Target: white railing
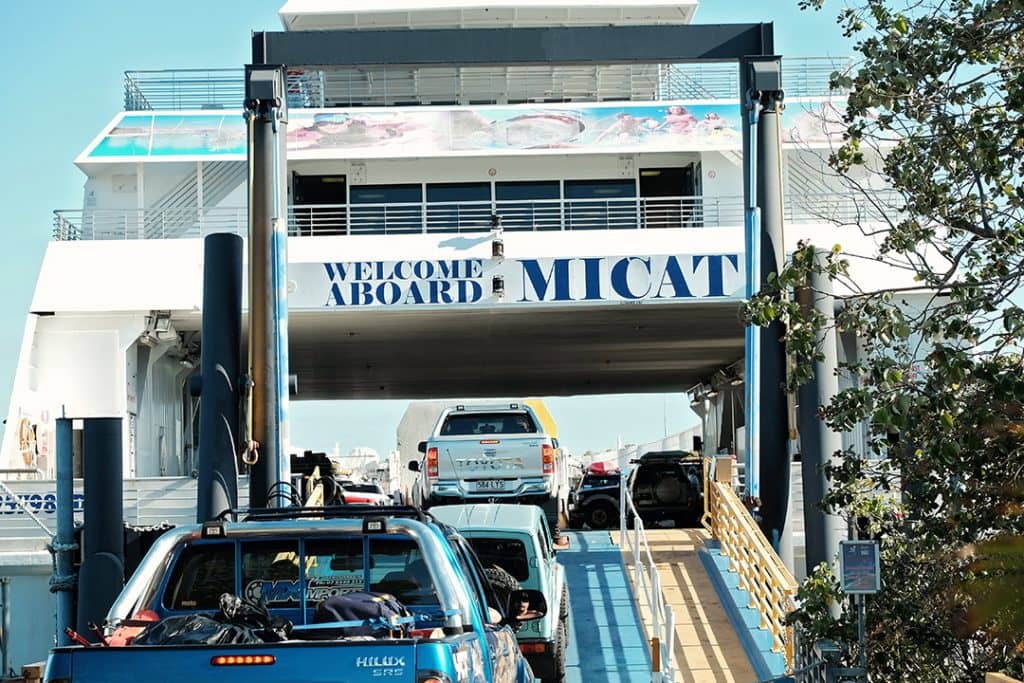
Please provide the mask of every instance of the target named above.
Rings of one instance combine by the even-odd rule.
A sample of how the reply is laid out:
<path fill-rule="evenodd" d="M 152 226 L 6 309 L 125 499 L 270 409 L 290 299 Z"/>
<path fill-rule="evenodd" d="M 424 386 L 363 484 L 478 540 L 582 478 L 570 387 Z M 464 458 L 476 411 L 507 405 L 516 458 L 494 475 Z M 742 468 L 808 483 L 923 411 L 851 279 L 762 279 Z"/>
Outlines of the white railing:
<path fill-rule="evenodd" d="M 675 635 L 675 615 L 662 589 L 660 576 L 647 540 L 644 525 L 634 505 L 624 474 L 620 489 L 620 548 L 628 549 L 633 565 L 633 585 L 638 598 L 642 597 L 650 620 L 651 678 L 652 683 L 672 683 L 675 679 L 675 664 L 673 658 L 673 647 Z M 632 529 L 628 529 L 628 520 L 632 520 Z"/>
<path fill-rule="evenodd" d="M 500 225 L 504 231 L 540 231 L 736 227 L 743 223 L 743 199 L 738 196 L 680 196 L 600 199 L 567 199 L 443 202 L 327 204 L 289 206 L 289 234 L 296 236 L 363 235 L 488 232 Z M 213 232 L 246 233 L 247 211 L 245 207 L 55 210 L 53 232 L 54 240 L 157 239 L 200 237 Z M 881 221 L 897 212 L 893 193 L 879 193 L 870 204 L 855 195 L 833 194 L 787 195 L 784 207 L 785 221 L 796 223 L 835 222 L 847 224 Z"/>
<path fill-rule="evenodd" d="M 742 198 L 728 197 L 672 197 L 444 202 L 328 204 L 289 206 L 289 233 L 296 236 L 487 232 L 500 225 L 505 231 L 534 231 L 690 228 L 742 225 Z M 54 212 L 53 238 L 57 240 L 154 239 L 200 237 L 213 232 L 246 233 L 247 211 L 244 207 L 217 207 L 213 208 L 58 210 Z"/>
<path fill-rule="evenodd" d="M 587 102 L 607 100 L 738 99 L 738 66 L 734 63 L 682 64 L 635 64 L 557 66 L 527 65 L 471 67 L 429 67 L 413 68 L 397 66 L 366 67 L 290 68 L 287 73 L 288 105 L 294 108 L 310 108 L 428 104 Z M 244 71 L 236 68 L 135 70 L 124 73 L 124 102 L 126 110 L 242 108 L 244 93 Z M 820 57 L 783 59 L 783 83 L 788 97 L 819 96 L 830 94 L 829 80 L 832 72 L 848 70 L 851 60 Z"/>

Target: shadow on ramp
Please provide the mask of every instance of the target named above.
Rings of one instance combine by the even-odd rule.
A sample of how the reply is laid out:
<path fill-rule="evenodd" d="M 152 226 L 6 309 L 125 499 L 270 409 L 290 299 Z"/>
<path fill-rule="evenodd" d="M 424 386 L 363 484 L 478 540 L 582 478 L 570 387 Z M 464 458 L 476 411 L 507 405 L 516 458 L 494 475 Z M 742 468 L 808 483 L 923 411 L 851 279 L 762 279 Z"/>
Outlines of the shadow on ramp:
<path fill-rule="evenodd" d="M 570 595 L 569 646 L 567 653 L 567 683 L 650 683 L 650 654 L 620 550 L 612 541 L 608 531 L 564 532 L 570 539 L 570 547 L 558 552 L 558 561 L 564 567 Z"/>

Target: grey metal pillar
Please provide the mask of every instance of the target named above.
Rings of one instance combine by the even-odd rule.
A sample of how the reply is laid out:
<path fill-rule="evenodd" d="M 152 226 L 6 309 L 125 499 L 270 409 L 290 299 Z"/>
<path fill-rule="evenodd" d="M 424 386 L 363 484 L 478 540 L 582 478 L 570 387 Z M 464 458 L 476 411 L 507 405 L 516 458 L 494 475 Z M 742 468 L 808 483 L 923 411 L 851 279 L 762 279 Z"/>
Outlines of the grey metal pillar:
<path fill-rule="evenodd" d="M 818 343 L 822 358 L 814 361 L 813 379 L 799 389 L 799 415 L 798 420 L 801 444 L 803 491 L 803 509 L 806 545 L 806 566 L 808 575 L 821 562 L 832 564 L 838 552 L 839 542 L 847 537 L 846 524 L 841 517 L 825 513 L 819 505 L 830 489 L 824 470 L 825 465 L 836 460 L 843 447 L 841 435 L 830 428 L 818 415 L 818 409 L 839 392 L 838 377 L 837 341 L 834 323 L 834 300 L 831 280 L 825 275 L 812 274 L 808 287 L 800 290 L 797 295 L 801 308 L 806 312 L 814 311 L 824 319 L 825 326 Z M 824 260 L 824 252 L 817 252 L 816 258 L 821 264 Z"/>
<path fill-rule="evenodd" d="M 785 534 L 790 482 L 789 431 L 788 399 L 784 388 L 787 370 L 783 325 L 778 320 L 760 332 L 760 434 L 760 480 L 762 528 L 769 539 L 780 539 Z M 757 195 L 761 216 L 760 267 L 763 282 L 782 269 L 785 253 L 783 236 L 782 167 L 780 136 L 780 119 L 782 108 L 781 73 L 779 60 L 753 62 L 754 82 L 761 106 L 756 140 Z"/>
<path fill-rule="evenodd" d="M 50 591 L 56 593 L 57 600 L 56 623 L 56 642 L 58 646 L 70 645 L 70 640 L 63 630 L 75 626 L 75 621 L 73 593 L 75 585 L 75 579 L 73 567 L 73 551 L 77 549 L 74 539 L 73 447 L 73 430 L 72 419 L 59 417 L 56 421 L 56 515 L 57 519 L 56 536 L 52 544 L 52 551 L 55 557 L 54 570 L 50 582 Z"/>
<path fill-rule="evenodd" d="M 84 635 L 89 634 L 89 623 L 102 624 L 109 608 L 122 589 L 124 582 L 124 559 L 122 433 L 122 418 L 89 418 L 84 420 L 83 447 L 84 511 L 83 548 L 78 595 L 77 631 Z"/>
<path fill-rule="evenodd" d="M 199 426 L 198 486 L 197 522 L 201 523 L 215 518 L 224 511 L 238 507 L 237 462 L 239 451 L 240 382 L 242 275 L 242 259 L 243 239 L 237 234 L 217 233 L 206 236 L 204 244 L 203 303 L 202 318 L 202 346 L 199 378 L 201 394 Z"/>
<path fill-rule="evenodd" d="M 290 481 L 288 445 L 287 268 L 287 230 L 286 153 L 285 149 L 287 114 L 283 66 L 251 65 L 246 67 L 245 113 L 249 130 L 249 368 L 252 392 L 248 420 L 248 440 L 258 443 L 257 458 L 251 469 L 250 502 L 252 507 L 288 505 L 289 499 L 282 487 Z"/>

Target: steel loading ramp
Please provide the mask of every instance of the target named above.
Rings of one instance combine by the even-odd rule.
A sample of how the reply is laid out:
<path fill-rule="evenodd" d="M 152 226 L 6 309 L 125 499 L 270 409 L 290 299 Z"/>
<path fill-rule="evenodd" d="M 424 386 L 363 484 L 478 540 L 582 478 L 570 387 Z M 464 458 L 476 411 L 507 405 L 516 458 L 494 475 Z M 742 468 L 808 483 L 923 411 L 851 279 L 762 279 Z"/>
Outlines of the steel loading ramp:
<path fill-rule="evenodd" d="M 752 683 L 759 680 L 752 667 L 744 648 L 699 556 L 709 538 L 707 532 L 701 529 L 655 528 L 645 530 L 651 554 L 659 575 L 663 594 L 675 617 L 673 660 L 676 681 L 683 683 Z M 643 595 L 639 591 L 638 602 L 644 623 L 650 623 Z M 628 568 L 633 568 L 633 559 L 628 548 L 623 548 L 622 553 Z M 618 532 L 611 535 L 617 540 Z"/>

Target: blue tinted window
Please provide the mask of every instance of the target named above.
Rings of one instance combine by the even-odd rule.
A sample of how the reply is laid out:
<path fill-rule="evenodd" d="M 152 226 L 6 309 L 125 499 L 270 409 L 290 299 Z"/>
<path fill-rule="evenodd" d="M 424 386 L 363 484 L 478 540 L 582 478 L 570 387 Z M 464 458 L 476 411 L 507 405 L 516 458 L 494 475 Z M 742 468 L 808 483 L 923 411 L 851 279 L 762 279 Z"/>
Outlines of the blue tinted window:
<path fill-rule="evenodd" d="M 501 217 L 503 229 L 513 231 L 560 230 L 562 226 L 559 202 L 561 191 L 559 181 L 524 181 L 496 183 L 496 198 L 498 202 L 498 212 Z"/>
<path fill-rule="evenodd" d="M 635 180 L 576 180 L 572 181 L 566 180 L 565 185 L 565 195 L 567 199 L 602 199 L 634 197 L 636 192 Z"/>
<path fill-rule="evenodd" d="M 370 185 L 350 187 L 350 204 L 378 204 L 401 203 L 414 203 L 422 201 L 421 185 L 416 184 L 406 184 L 402 185 Z"/>
<path fill-rule="evenodd" d="M 497 183 L 495 192 L 497 201 L 536 199 L 558 199 L 560 195 L 559 181 L 544 181 L 538 182 L 524 181 L 522 182 L 505 182 Z"/>
<path fill-rule="evenodd" d="M 478 201 L 490 201 L 491 197 L 490 183 L 441 183 L 441 184 L 427 184 L 427 202 L 455 202 Z"/>

